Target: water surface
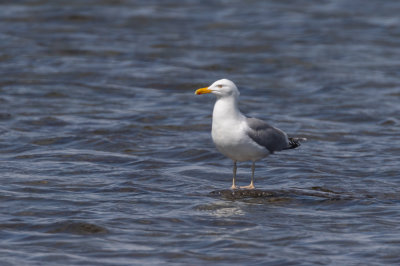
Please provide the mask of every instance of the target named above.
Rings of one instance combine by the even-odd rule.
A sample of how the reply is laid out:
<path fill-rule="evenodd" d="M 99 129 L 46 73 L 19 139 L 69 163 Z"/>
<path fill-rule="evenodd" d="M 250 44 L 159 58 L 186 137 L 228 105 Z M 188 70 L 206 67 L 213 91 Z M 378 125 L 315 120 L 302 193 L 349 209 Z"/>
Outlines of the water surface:
<path fill-rule="evenodd" d="M 0 229 L 2 265 L 104 265 L 182 264 L 322 265 L 375 265 L 400 263 L 400 163 L 400 48 L 400 3 L 393 1 L 200 1 L 57 1 L 37 0 L 0 3 Z M 241 92 L 241 110 L 249 115 L 264 119 L 292 135 L 306 137 L 309 141 L 296 150 L 281 152 L 256 164 L 256 186 L 261 190 L 259 194 L 233 193 L 229 191 L 232 163 L 217 152 L 210 139 L 211 115 L 214 99 L 211 95 L 195 96 L 193 91 L 221 78 L 234 80 Z M 247 185 L 250 179 L 250 163 L 239 163 L 238 185 Z"/>

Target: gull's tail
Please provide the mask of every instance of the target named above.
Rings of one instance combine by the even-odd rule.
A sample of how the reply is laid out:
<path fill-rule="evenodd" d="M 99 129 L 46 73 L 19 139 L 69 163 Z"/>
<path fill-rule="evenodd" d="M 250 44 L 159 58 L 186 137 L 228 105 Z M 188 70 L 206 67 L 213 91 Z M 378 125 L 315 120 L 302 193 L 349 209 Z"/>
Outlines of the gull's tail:
<path fill-rule="evenodd" d="M 291 137 L 288 138 L 289 142 L 289 146 L 285 149 L 294 149 L 300 146 L 302 144 L 299 142 L 303 141 L 307 141 L 307 139 L 305 138 L 289 138 Z"/>

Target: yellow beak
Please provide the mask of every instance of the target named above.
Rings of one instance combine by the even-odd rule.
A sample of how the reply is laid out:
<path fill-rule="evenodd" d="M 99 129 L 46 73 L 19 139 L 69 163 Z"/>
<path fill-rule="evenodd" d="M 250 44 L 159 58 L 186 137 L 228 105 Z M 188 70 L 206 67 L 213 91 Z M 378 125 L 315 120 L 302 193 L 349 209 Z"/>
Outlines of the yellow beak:
<path fill-rule="evenodd" d="M 201 88 L 196 90 L 195 93 L 196 95 L 207 94 L 205 93 L 210 93 L 213 92 L 209 89 L 208 88 L 208 87 L 204 87 L 206 88 Z"/>

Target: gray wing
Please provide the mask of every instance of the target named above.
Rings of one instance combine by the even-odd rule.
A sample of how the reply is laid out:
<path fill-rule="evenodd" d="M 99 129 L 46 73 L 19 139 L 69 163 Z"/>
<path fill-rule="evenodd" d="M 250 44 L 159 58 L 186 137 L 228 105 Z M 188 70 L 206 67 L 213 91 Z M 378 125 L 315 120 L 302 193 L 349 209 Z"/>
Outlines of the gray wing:
<path fill-rule="evenodd" d="M 247 123 L 250 129 L 247 133 L 249 137 L 253 140 L 258 144 L 265 147 L 272 153 L 275 151 L 280 151 L 284 149 L 288 148 L 289 144 L 287 135 L 282 131 L 278 129 L 259 119 L 253 118 L 246 118 Z"/>

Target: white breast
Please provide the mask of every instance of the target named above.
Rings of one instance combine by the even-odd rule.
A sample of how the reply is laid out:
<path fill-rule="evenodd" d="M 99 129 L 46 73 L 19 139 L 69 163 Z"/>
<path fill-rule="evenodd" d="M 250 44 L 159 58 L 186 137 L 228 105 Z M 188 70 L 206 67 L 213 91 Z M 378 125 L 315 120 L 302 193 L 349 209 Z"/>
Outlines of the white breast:
<path fill-rule="evenodd" d="M 261 159 L 269 154 L 268 150 L 254 142 L 247 134 L 248 126 L 243 115 L 241 114 L 236 117 L 228 117 L 222 118 L 218 116 L 213 116 L 212 131 L 212 138 L 218 150 L 224 155 L 236 161 L 246 161 L 250 160 L 255 161 Z"/>

